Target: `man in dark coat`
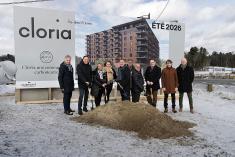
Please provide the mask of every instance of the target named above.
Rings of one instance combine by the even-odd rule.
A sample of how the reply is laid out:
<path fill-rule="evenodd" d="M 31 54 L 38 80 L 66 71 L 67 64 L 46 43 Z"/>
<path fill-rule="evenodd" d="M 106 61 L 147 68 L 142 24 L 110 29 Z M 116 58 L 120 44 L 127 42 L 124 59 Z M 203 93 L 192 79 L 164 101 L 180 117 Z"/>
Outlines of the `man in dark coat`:
<path fill-rule="evenodd" d="M 144 88 L 144 80 L 143 76 L 141 72 L 141 68 L 140 64 L 136 64 L 134 69 L 132 69 L 132 90 L 131 88 L 132 94 L 132 102 L 139 102 L 141 92 L 143 92 Z"/>
<path fill-rule="evenodd" d="M 116 80 L 118 83 L 118 90 L 120 90 L 121 98 L 122 96 L 122 101 L 129 100 L 130 102 L 130 87 L 131 89 L 130 85 L 131 73 L 130 69 L 127 64 L 126 65 L 124 60 L 120 60 L 119 64 L 117 80 Z"/>
<path fill-rule="evenodd" d="M 133 86 L 132 79 L 133 72 L 135 69 L 135 64 L 134 66 L 133 61 L 134 60 L 130 59 L 128 61 L 128 66 L 130 70 L 130 93 L 132 98 L 135 93 L 131 93 L 135 90 L 132 90 Z"/>
<path fill-rule="evenodd" d="M 97 67 L 93 72 L 93 78 L 92 89 L 91 94 L 95 97 L 95 101 L 96 107 L 100 106 L 102 95 L 105 94 L 105 87 L 107 84 L 107 75 L 105 71 L 103 71 L 103 65 L 99 63 L 97 66 Z M 106 102 L 106 99 L 105 100 Z"/>
<path fill-rule="evenodd" d="M 177 70 L 178 81 L 179 85 L 178 89 L 179 93 L 179 105 L 180 107 L 179 112 L 182 112 L 183 108 L 183 96 L 186 91 L 189 100 L 190 110 L 191 113 L 194 113 L 193 108 L 192 90 L 192 85 L 194 78 L 194 72 L 193 68 L 188 65 L 187 66 L 187 62 L 186 58 L 184 58 L 181 60 L 181 64 L 177 67 L 176 71 Z"/>
<path fill-rule="evenodd" d="M 64 113 L 68 115 L 72 115 L 74 111 L 70 107 L 70 101 L 72 96 L 72 92 L 74 89 L 74 81 L 73 72 L 73 68 L 71 64 L 71 56 L 67 55 L 66 54 L 64 62 L 60 64 L 59 72 L 58 77 L 59 84 L 63 94 L 64 94 L 63 99 L 64 109 Z"/>
<path fill-rule="evenodd" d="M 155 107 L 156 107 L 157 101 L 157 94 L 160 87 L 159 81 L 161 77 L 161 68 L 156 65 L 156 61 L 152 59 L 150 61 L 150 66 L 148 66 L 146 70 L 144 75 L 146 83 L 146 90 L 147 100 L 149 104 Z"/>
<path fill-rule="evenodd" d="M 90 64 L 89 65 L 89 60 L 88 56 L 84 56 L 81 62 L 77 66 L 77 71 L 78 81 L 79 93 L 78 110 L 78 114 L 81 115 L 83 114 L 82 109 L 82 102 L 83 104 L 83 111 L 85 112 L 89 111 L 87 109 L 88 93 L 89 94 L 88 88 L 91 86 L 92 78 L 92 68 Z"/>

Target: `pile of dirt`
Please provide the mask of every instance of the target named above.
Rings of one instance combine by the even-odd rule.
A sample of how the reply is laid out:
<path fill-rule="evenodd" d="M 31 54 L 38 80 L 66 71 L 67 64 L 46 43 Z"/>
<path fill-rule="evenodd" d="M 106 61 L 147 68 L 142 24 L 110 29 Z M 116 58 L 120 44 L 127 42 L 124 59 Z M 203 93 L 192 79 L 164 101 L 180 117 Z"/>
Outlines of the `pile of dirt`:
<path fill-rule="evenodd" d="M 73 117 L 72 120 L 82 123 L 93 125 L 99 125 L 115 129 L 130 131 L 136 132 L 140 138 L 144 139 L 152 137 L 162 139 L 173 137 L 186 136 L 190 136 L 193 134 L 188 129 L 193 127 L 196 125 L 191 123 L 174 120 L 169 116 L 163 113 L 149 105 L 142 103 L 133 103 L 126 101 L 128 102 L 123 102 L 111 103 L 101 106 L 87 113 L 82 116 L 77 117 Z"/>

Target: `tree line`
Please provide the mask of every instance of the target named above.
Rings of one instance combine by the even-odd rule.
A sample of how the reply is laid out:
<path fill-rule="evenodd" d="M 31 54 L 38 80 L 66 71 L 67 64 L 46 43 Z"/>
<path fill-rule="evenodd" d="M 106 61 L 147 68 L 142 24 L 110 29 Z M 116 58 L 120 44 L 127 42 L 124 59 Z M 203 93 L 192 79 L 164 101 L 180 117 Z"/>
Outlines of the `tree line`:
<path fill-rule="evenodd" d="M 195 47 L 191 47 L 190 51 L 185 53 L 185 57 L 186 57 L 190 65 L 194 67 L 195 69 L 200 70 L 204 68 L 206 66 L 211 66 L 226 67 L 235 68 L 235 53 L 233 52 L 221 53 L 223 52 L 217 52 L 215 51 L 210 54 L 209 53 L 206 48 L 200 47 L 201 48 Z"/>

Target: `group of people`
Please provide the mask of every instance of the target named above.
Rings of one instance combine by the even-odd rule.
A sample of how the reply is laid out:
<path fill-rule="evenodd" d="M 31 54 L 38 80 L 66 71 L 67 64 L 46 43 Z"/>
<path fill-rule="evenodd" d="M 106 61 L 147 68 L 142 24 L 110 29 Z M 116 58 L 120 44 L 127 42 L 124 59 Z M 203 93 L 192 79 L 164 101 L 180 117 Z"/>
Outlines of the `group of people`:
<path fill-rule="evenodd" d="M 81 115 L 85 112 L 88 112 L 87 105 L 89 93 L 90 88 L 90 93 L 95 99 L 95 103 L 96 107 L 100 106 L 101 101 L 104 94 L 104 102 L 107 103 L 109 102 L 110 94 L 113 88 L 113 83 L 116 82 L 117 83 L 117 87 L 120 92 L 121 97 L 123 101 L 131 101 L 135 103 L 139 102 L 141 93 L 145 90 L 144 85 L 146 82 L 146 90 L 145 94 L 147 98 L 148 103 L 156 108 L 157 102 L 157 96 L 160 89 L 160 81 L 161 79 L 161 84 L 164 95 L 164 112 L 167 113 L 168 111 L 168 95 L 171 94 L 172 106 L 172 112 L 176 113 L 176 102 L 175 93 L 179 90 L 179 112 L 183 112 L 183 96 L 186 92 L 189 100 L 190 112 L 193 113 L 192 87 L 192 83 L 194 79 L 194 72 L 193 68 L 188 65 L 186 60 L 184 57 L 181 61 L 181 64 L 175 69 L 172 65 L 172 60 L 166 60 L 166 66 L 163 70 L 157 65 L 155 60 L 153 59 L 150 60 L 150 64 L 147 68 L 143 76 L 142 71 L 141 64 L 133 64 L 130 59 L 126 65 L 125 60 L 121 59 L 119 62 L 119 66 L 117 72 L 115 70 L 112 66 L 112 62 L 108 61 L 103 64 L 98 62 L 96 69 L 95 67 L 94 71 L 89 63 L 89 56 L 84 56 L 81 61 L 76 68 L 76 72 L 78 80 L 79 95 L 78 106 L 78 114 Z M 75 111 L 70 108 L 70 102 L 74 88 L 73 68 L 71 64 L 71 57 L 66 54 L 64 62 L 60 65 L 58 78 L 60 87 L 64 95 L 63 99 L 64 107 L 64 114 L 72 115 Z"/>

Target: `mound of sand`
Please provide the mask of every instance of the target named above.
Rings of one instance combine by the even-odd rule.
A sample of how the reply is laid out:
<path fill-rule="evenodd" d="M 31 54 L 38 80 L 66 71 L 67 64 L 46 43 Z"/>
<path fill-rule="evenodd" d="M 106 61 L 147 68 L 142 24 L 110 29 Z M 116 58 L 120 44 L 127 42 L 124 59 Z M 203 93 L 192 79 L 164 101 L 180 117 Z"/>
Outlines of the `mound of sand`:
<path fill-rule="evenodd" d="M 136 104 L 126 101 L 128 102 L 123 102 L 111 103 L 101 106 L 87 113 L 82 116 L 77 117 L 73 117 L 72 120 L 82 123 L 93 125 L 99 125 L 111 128 L 116 129 L 127 131 L 132 131 L 137 133 L 139 137 L 143 139 L 152 137 L 157 138 L 163 139 L 172 137 L 185 136 L 190 136 L 193 134 L 188 129 L 193 127 L 195 124 L 173 120 L 171 117 L 163 113 L 149 105 L 141 103 L 136 103 Z"/>

